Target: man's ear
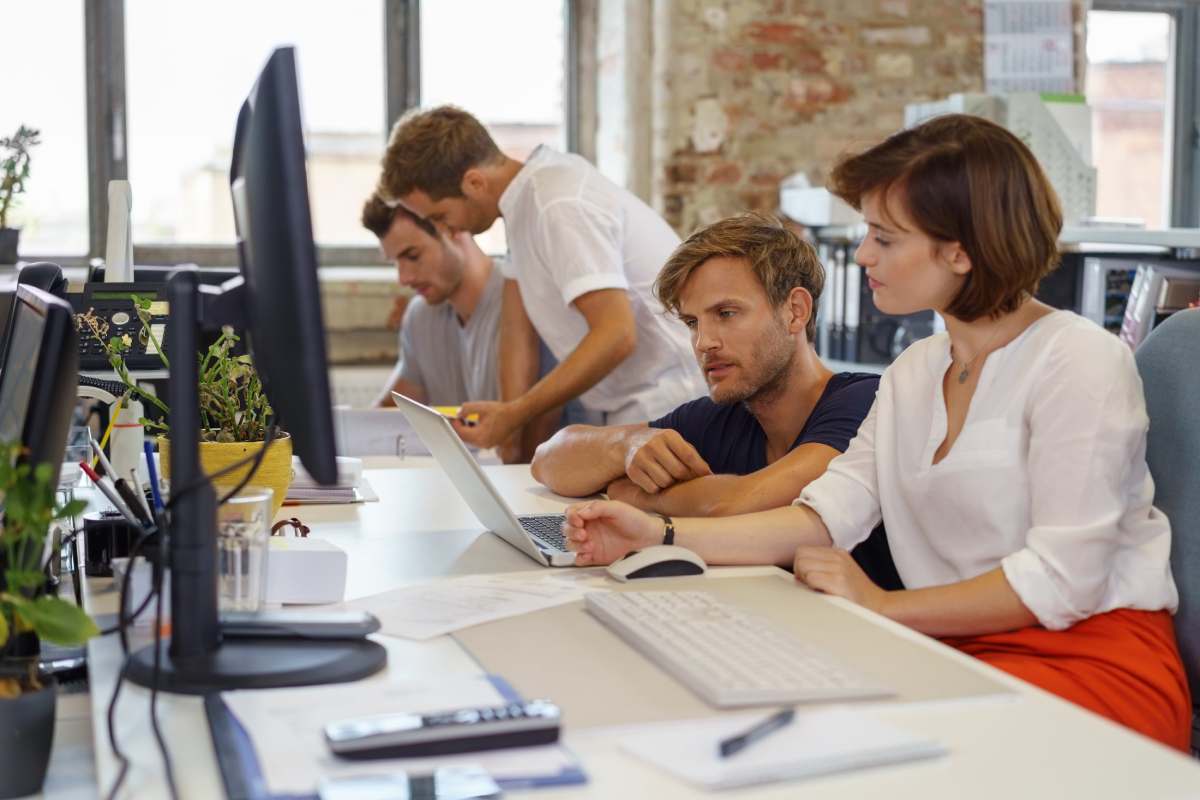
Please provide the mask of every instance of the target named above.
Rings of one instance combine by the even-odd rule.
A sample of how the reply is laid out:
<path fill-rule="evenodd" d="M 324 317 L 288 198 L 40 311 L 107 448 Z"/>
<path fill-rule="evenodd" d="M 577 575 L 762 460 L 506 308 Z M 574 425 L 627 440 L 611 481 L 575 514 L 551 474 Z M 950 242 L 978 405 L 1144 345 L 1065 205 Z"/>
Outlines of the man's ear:
<path fill-rule="evenodd" d="M 815 312 L 812 295 L 808 290 L 802 287 L 793 287 L 785 301 L 784 306 L 789 333 L 793 334 L 804 333 L 808 322 Z"/>
<path fill-rule="evenodd" d="M 466 170 L 460 184 L 460 189 L 463 195 L 468 198 L 476 198 L 484 194 L 486 190 L 488 181 L 486 176 L 482 170 L 473 167 Z"/>

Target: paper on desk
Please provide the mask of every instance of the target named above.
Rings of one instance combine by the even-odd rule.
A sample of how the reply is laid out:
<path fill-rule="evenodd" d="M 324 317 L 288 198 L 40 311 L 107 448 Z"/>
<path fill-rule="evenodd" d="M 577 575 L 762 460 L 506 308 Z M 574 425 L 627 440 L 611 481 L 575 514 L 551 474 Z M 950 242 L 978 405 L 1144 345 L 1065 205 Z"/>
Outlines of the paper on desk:
<path fill-rule="evenodd" d="M 225 692 L 222 696 L 253 742 L 262 772 L 271 794 L 314 794 L 321 778 L 394 773 L 400 770 L 429 773 L 433 768 L 475 764 L 483 766 L 497 782 L 509 789 L 540 782 L 578 782 L 583 779 L 576 761 L 558 744 L 419 759 L 341 760 L 330 752 L 322 735 L 325 724 L 343 719 L 387 713 L 406 712 L 427 713 L 465 707 L 494 706 L 508 701 L 487 675 L 447 678 L 436 682 L 390 682 L 374 680 L 339 686 Z"/>
<path fill-rule="evenodd" d="M 580 600 L 589 587 L 540 577 L 493 575 L 480 575 L 457 578 L 394 590 L 347 603 L 348 607 L 369 611 L 380 620 L 382 633 L 411 639 L 424 640 L 483 623 L 525 614 Z"/>
<path fill-rule="evenodd" d="M 621 737 L 621 748 L 685 781 L 711 790 L 807 777 L 944 755 L 946 749 L 936 742 L 912 735 L 863 712 L 845 708 L 798 710 L 793 723 L 746 747 L 743 751 L 724 759 L 718 756 L 718 741 L 743 732 L 771 712 L 670 723 L 640 728 Z"/>

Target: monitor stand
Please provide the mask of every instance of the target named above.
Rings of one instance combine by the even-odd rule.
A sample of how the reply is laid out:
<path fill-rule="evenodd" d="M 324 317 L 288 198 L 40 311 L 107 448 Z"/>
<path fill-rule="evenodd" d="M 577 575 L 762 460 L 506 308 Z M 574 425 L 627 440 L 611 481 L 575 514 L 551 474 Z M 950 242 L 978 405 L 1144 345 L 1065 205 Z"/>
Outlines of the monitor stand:
<path fill-rule="evenodd" d="M 367 639 L 349 640 L 243 639 L 225 639 L 210 653 L 191 659 L 172 658 L 169 652 L 170 642 L 164 640 L 160 646 L 160 662 L 157 685 L 160 690 L 176 693 L 199 694 L 232 689 L 254 689 L 327 684 L 355 681 L 377 672 L 386 665 L 386 650 L 376 642 Z M 155 684 L 154 649 L 152 645 L 132 654 L 126 669 L 127 678 L 147 688 Z"/>
<path fill-rule="evenodd" d="M 228 325 L 244 327 L 242 277 L 232 279 L 221 287 L 201 286 L 194 271 L 182 270 L 172 274 L 167 288 L 170 311 L 166 345 L 171 366 L 168 393 L 170 416 L 172 508 L 166 545 L 171 573 L 171 638 L 159 644 L 157 669 L 153 644 L 130 655 L 125 672 L 134 683 L 176 693 L 197 694 L 228 689 L 316 685 L 357 680 L 376 672 L 386 664 L 386 649 L 369 639 L 318 640 L 277 638 L 242 638 L 222 640 L 219 623 L 217 591 L 216 492 L 201 471 L 198 446 L 200 425 L 198 380 L 200 331 Z"/>

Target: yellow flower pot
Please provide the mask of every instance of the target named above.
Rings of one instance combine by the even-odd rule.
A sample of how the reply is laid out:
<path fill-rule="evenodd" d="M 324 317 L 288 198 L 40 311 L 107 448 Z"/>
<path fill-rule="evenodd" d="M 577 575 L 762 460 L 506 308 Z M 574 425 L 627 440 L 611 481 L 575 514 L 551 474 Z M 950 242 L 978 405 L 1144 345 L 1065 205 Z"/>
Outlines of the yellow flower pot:
<path fill-rule="evenodd" d="M 292 462 L 292 443 L 288 434 L 282 432 L 273 440 L 269 449 L 248 485 L 269 487 L 273 490 L 272 517 L 277 514 L 284 500 L 293 477 Z M 199 447 L 201 467 L 205 475 L 212 475 L 261 449 L 263 442 L 200 442 Z M 170 479 L 170 443 L 166 437 L 158 436 L 157 440 L 160 457 L 160 467 L 164 478 Z M 251 463 L 216 479 L 222 485 L 231 486 L 239 482 L 249 471 Z"/>

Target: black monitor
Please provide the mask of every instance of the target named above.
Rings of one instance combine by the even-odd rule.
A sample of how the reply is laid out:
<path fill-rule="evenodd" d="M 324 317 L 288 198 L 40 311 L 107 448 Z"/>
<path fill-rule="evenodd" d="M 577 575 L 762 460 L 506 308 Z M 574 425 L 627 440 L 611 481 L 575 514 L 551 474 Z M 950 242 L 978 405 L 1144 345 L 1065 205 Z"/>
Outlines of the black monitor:
<path fill-rule="evenodd" d="M 11 309 L 4 334 L 0 373 L 0 442 L 19 442 L 25 452 L 20 458 L 33 465 L 50 464 L 57 469 L 62 459 L 75 402 L 78 377 L 78 345 L 71 307 L 64 301 L 32 286 L 18 285 L 13 293 Z"/>
<path fill-rule="evenodd" d="M 199 465 L 198 349 L 203 331 L 230 325 L 244 332 L 268 398 L 306 468 L 321 484 L 336 481 L 335 444 L 307 184 L 294 49 L 280 48 L 270 55 L 237 120 L 231 182 L 239 234 L 240 275 L 218 287 L 202 285 L 195 270 L 179 270 L 168 280 L 169 315 L 166 346 L 171 367 L 168 389 L 172 494 L 168 528 L 168 549 L 171 572 L 171 640 L 160 653 L 152 646 L 131 655 L 126 674 L 135 682 L 177 692 L 198 694 L 223 689 L 308 685 L 349 681 L 370 675 L 386 664 L 386 650 L 367 639 L 329 640 L 222 637 L 217 610 L 216 494 Z"/>
<path fill-rule="evenodd" d="M 236 227 L 239 237 L 239 262 L 246 289 L 247 338 L 253 359 L 278 420 L 292 433 L 293 446 L 308 471 L 321 484 L 332 484 L 337 480 L 336 450 L 315 249 L 310 212 L 294 48 L 278 48 L 271 56 L 238 116 L 230 177 Z"/>

